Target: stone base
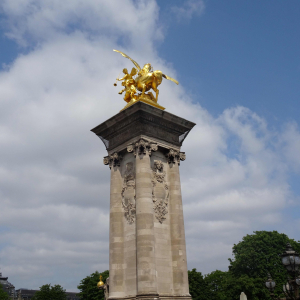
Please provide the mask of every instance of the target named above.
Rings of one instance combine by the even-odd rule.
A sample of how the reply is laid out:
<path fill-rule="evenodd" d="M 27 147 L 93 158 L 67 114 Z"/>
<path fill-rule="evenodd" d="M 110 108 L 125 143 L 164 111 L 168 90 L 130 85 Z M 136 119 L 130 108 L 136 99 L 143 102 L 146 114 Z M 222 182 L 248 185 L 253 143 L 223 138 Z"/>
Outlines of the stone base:
<path fill-rule="evenodd" d="M 164 295 L 158 296 L 160 295 L 138 295 L 135 297 L 123 297 L 121 298 L 109 297 L 109 300 L 178 300 L 192 300 L 192 297 L 190 296 L 184 295 L 186 296 L 180 296 Z"/>
<path fill-rule="evenodd" d="M 185 300 L 192 300 L 192 297 L 190 296 L 160 296 L 159 299 L 162 300 L 172 300 L 176 299 Z"/>
<path fill-rule="evenodd" d="M 137 96 L 137 99 L 131 99 L 127 104 L 121 111 L 125 110 L 126 109 L 132 105 L 140 101 L 160 109 L 163 110 L 165 110 L 165 108 L 157 103 L 152 93 L 150 92 L 149 92 L 142 97 L 141 94 Z"/>
<path fill-rule="evenodd" d="M 158 294 L 141 294 L 143 295 L 138 295 L 136 296 L 136 300 L 158 300 L 160 299 Z"/>

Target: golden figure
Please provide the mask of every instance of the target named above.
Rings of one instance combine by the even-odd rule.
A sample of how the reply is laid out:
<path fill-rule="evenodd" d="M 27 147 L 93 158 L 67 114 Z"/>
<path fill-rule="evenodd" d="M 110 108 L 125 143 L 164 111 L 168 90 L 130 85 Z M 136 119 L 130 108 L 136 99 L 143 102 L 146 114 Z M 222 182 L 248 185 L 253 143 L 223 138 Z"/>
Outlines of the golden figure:
<path fill-rule="evenodd" d="M 134 79 L 132 78 L 137 74 L 137 70 L 134 68 L 133 67 L 130 74 L 129 74 L 127 69 L 125 67 L 123 70 L 124 75 L 125 74 L 122 78 L 118 78 L 115 80 L 120 81 L 124 80 L 123 81 L 121 85 L 125 87 L 118 93 L 121 94 L 125 91 L 125 94 L 124 99 L 126 102 L 130 102 L 131 98 L 132 99 L 136 100 L 136 91 L 137 93 L 135 86 L 136 84 Z"/>
<path fill-rule="evenodd" d="M 176 80 L 164 74 L 160 70 L 153 71 L 150 63 L 146 64 L 141 68 L 138 63 L 122 52 L 117 50 L 112 50 L 119 53 L 123 56 L 131 60 L 137 69 L 137 71 L 134 67 L 129 75 L 127 69 L 124 69 L 123 72 L 126 75 L 122 78 L 116 80 L 125 80 L 122 84 L 126 88 L 118 93 L 121 94 L 126 91 L 124 99 L 128 103 L 124 109 L 135 103 L 137 101 L 142 101 L 146 103 L 154 106 L 164 110 L 164 108 L 157 103 L 159 91 L 157 87 L 161 84 L 163 78 L 165 78 L 179 84 Z M 150 91 L 147 95 L 144 93 L 150 90 L 151 88 L 156 94 L 155 99 L 153 95 Z M 135 72 L 139 71 L 137 76 L 134 80 L 133 76 L 136 74 L 132 75 L 133 69 L 135 69 Z M 136 96 L 136 90 L 140 91 L 142 93 Z"/>

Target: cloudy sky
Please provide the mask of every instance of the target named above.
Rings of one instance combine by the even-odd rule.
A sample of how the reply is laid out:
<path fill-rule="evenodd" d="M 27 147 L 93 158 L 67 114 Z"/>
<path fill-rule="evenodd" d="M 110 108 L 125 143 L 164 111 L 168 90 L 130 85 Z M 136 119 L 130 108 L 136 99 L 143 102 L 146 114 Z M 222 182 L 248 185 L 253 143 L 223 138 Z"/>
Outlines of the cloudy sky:
<path fill-rule="evenodd" d="M 147 62 L 180 82 L 179 86 L 165 80 L 160 87 L 159 103 L 170 112 L 197 123 L 181 149 L 187 153 L 187 160 L 181 164 L 181 173 L 189 269 L 196 268 L 205 274 L 217 269 L 227 270 L 232 245 L 256 230 L 278 230 L 299 241 L 300 122 L 299 85 L 300 76 L 299 1 L 250 1 L 174 0 L 170 1 L 140 0 L 0 0 L 0 252 L 0 269 L 17 288 L 37 288 L 46 283 L 60 284 L 69 291 L 75 291 L 81 279 L 95 271 L 108 270 L 108 245 L 109 169 L 101 163 L 106 153 L 104 144 L 89 130 L 117 113 L 126 105 L 113 84 L 123 67 L 132 68 L 131 62 L 111 50 L 118 49 L 126 53 L 142 65 Z"/>

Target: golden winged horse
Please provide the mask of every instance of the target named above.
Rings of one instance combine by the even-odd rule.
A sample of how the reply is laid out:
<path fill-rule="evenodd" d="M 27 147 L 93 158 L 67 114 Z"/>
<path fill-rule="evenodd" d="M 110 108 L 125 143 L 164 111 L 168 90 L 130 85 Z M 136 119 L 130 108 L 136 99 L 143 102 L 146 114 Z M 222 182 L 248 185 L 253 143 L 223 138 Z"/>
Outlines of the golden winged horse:
<path fill-rule="evenodd" d="M 161 83 L 163 77 L 174 82 L 178 85 L 180 83 L 174 79 L 164 74 L 159 70 L 153 71 L 150 63 L 145 64 L 143 68 L 140 67 L 138 63 L 129 57 L 129 56 L 122 52 L 117 50 L 112 50 L 119 53 L 124 57 L 130 59 L 138 70 L 138 74 L 136 78 L 134 79 L 136 84 L 135 85 L 137 90 L 141 91 L 142 92 L 141 97 L 143 98 L 145 94 L 145 92 L 150 90 L 152 88 L 156 94 L 155 102 L 157 102 L 158 98 L 159 91 L 157 88 Z"/>

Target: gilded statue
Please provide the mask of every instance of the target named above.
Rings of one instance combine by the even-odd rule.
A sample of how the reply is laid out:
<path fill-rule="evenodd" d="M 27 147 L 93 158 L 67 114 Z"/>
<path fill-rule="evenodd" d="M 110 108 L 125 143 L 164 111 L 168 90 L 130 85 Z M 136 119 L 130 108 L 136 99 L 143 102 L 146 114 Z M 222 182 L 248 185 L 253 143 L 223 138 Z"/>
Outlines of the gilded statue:
<path fill-rule="evenodd" d="M 115 79 L 118 81 L 123 81 L 121 85 L 125 87 L 118 93 L 121 94 L 125 92 L 124 100 L 128 103 L 124 109 L 128 107 L 138 101 L 142 101 L 146 103 L 162 109 L 165 109 L 157 103 L 159 91 L 157 87 L 161 84 L 163 77 L 174 82 L 178 85 L 178 81 L 162 73 L 162 71 L 158 70 L 153 71 L 151 64 L 149 63 L 145 64 L 142 69 L 138 63 L 122 52 L 117 50 L 112 50 L 119 53 L 124 57 L 129 59 L 132 61 L 136 68 L 132 68 L 131 73 L 128 73 L 127 69 L 123 69 L 124 77 Z M 151 92 L 147 92 L 151 89 L 156 93 L 155 98 Z M 137 94 L 137 90 L 141 92 L 140 94 Z M 137 75 L 134 79 L 134 77 L 137 73 Z"/>
<path fill-rule="evenodd" d="M 125 91 L 125 94 L 124 99 L 126 102 L 130 102 L 131 99 L 135 99 L 136 101 L 136 96 L 135 94 L 137 93 L 136 88 L 136 84 L 134 79 L 132 78 L 137 74 L 137 70 L 134 68 L 133 67 L 130 74 L 129 74 L 127 69 L 125 68 L 124 67 L 123 72 L 125 74 L 122 78 L 118 78 L 115 80 L 119 81 L 123 81 L 121 85 L 125 87 L 118 93 L 121 94 Z"/>

